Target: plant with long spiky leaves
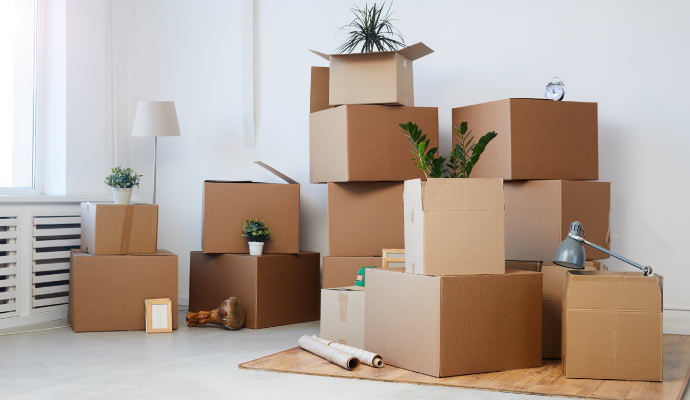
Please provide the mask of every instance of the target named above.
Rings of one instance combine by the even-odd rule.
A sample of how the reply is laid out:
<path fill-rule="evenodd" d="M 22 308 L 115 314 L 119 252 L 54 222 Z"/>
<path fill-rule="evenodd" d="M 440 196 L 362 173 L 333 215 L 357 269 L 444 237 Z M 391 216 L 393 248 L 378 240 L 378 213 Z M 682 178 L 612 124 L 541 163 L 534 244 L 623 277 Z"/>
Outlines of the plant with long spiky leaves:
<path fill-rule="evenodd" d="M 468 178 L 470 175 L 474 166 L 478 161 L 481 155 L 484 151 L 489 142 L 497 136 L 496 131 L 491 131 L 482 136 L 476 143 L 473 143 L 474 139 L 471 135 L 472 131 L 468 129 L 467 121 L 455 126 L 453 132 L 457 138 L 456 143 L 450 154 L 447 166 L 449 170 L 451 178 Z"/>
<path fill-rule="evenodd" d="M 399 124 L 410 143 L 412 147 L 411 152 L 416 156 L 412 160 L 415 164 L 424 174 L 425 178 L 441 178 L 445 172 L 444 166 L 445 158 L 437 155 L 438 147 L 429 148 L 430 141 L 424 133 L 420 130 L 416 124 L 410 122 Z"/>
<path fill-rule="evenodd" d="M 345 41 L 337 50 L 340 53 L 351 53 L 359 48 L 361 53 L 377 51 L 393 51 L 400 47 L 404 46 L 404 39 L 397 29 L 393 27 L 391 15 L 392 1 L 385 10 L 385 2 L 379 7 L 375 2 L 370 8 L 366 3 L 363 9 L 357 7 L 350 9 L 355 17 L 353 21 L 341 28 L 343 30 L 347 30 L 347 37 Z"/>

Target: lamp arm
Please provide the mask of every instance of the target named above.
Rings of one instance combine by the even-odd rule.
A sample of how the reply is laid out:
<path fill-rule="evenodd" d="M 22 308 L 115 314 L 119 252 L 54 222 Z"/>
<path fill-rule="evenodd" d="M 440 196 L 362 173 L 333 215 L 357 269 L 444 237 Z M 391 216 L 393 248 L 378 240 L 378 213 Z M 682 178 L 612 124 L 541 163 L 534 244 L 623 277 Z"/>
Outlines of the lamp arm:
<path fill-rule="evenodd" d="M 653 273 L 652 268 L 648 266 L 644 266 L 624 257 L 617 254 L 609 250 L 594 243 L 592 243 L 581 237 L 575 235 L 569 234 L 568 236 L 578 241 L 588 245 L 609 255 L 629 264 L 642 271 L 645 276 L 651 275 Z"/>

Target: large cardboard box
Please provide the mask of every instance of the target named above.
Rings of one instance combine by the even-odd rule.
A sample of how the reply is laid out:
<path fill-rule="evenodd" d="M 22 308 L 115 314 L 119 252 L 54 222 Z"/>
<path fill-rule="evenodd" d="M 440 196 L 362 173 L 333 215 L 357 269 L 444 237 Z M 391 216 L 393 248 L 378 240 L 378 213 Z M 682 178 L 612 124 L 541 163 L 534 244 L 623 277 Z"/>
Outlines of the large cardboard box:
<path fill-rule="evenodd" d="M 505 255 L 507 259 L 551 262 L 559 244 L 566 238 L 572 221 L 579 221 L 583 224 L 586 234 L 585 238 L 590 241 L 606 248 L 610 248 L 609 223 L 610 197 L 610 183 L 606 182 L 543 180 L 544 181 L 505 182 Z M 587 260 L 600 259 L 608 257 L 605 253 L 586 246 Z"/>
<path fill-rule="evenodd" d="M 241 234 L 244 222 L 248 219 L 263 220 L 271 230 L 273 239 L 266 242 L 263 249 L 264 254 L 286 253 L 291 254 L 299 254 L 300 218 L 300 185 L 292 179 L 263 163 L 257 163 L 285 181 L 286 184 L 208 180 L 204 182 L 202 249 L 204 253 L 248 253 L 248 242 Z"/>
<path fill-rule="evenodd" d="M 354 104 L 381 104 L 414 106 L 413 61 L 434 52 L 421 42 L 396 51 L 387 51 L 368 53 L 326 54 L 312 50 L 312 52 L 330 62 L 330 70 L 328 82 L 328 95 L 330 105 Z"/>
<path fill-rule="evenodd" d="M 145 330 L 145 299 L 170 298 L 172 305 L 172 329 L 178 329 L 178 256 L 162 249 L 153 255 L 93 255 L 73 250 L 71 254 L 69 288 L 68 319 L 75 332 L 106 331 L 130 331 Z"/>
<path fill-rule="evenodd" d="M 503 184 L 501 179 L 470 179 L 431 178 L 424 182 L 418 179 L 405 181 L 404 192 L 404 208 L 405 266 L 408 273 L 431 275 L 495 274 L 505 273 L 504 204 Z"/>
<path fill-rule="evenodd" d="M 399 107 L 368 105 L 346 105 L 310 113 L 310 179 L 312 183 L 370 181 L 402 181 L 406 179 L 423 178 L 423 173 L 414 164 L 411 158 L 411 145 L 399 126 L 400 123 L 415 122 L 430 141 L 430 147 L 438 147 L 438 109 L 434 107 Z"/>
<path fill-rule="evenodd" d="M 523 271 L 512 271 L 499 275 L 428 276 L 413 274 L 406 274 L 374 269 L 367 272 L 365 316 L 366 328 L 366 349 L 380 354 L 387 364 L 425 374 L 440 377 L 541 366 L 541 301 L 542 273 Z"/>
<path fill-rule="evenodd" d="M 662 296 L 663 278 L 657 275 L 646 277 L 639 273 L 604 272 L 596 271 L 570 271 L 566 278 L 563 312 L 563 365 L 565 377 L 572 378 L 610 379 L 657 381 L 663 380 L 663 329 Z"/>
<path fill-rule="evenodd" d="M 329 255 L 338 257 L 347 256 L 381 256 L 383 248 L 399 249 L 404 247 L 403 188 L 403 182 L 353 182 L 349 183 L 328 183 L 328 192 Z"/>
<path fill-rule="evenodd" d="M 499 134 L 487 147 L 472 172 L 472 176 L 490 178 L 498 177 L 508 180 L 558 179 L 579 180 L 598 180 L 598 138 L 597 103 L 593 103 L 514 98 L 452 109 L 453 126 L 466 120 L 477 138 L 489 131 L 495 131 Z M 452 144 L 458 139 L 452 134 Z"/>
<path fill-rule="evenodd" d="M 336 342 L 363 349 L 365 348 L 365 292 L 363 287 L 352 286 L 343 288 L 321 289 L 321 306 L 320 337 Z"/>
<path fill-rule="evenodd" d="M 81 204 L 81 252 L 100 255 L 149 254 L 156 254 L 157 250 L 158 205 L 152 204 L 132 204 L 128 205 L 114 204 L 101 204 L 85 202 Z"/>
<path fill-rule="evenodd" d="M 194 250 L 190 255 L 189 309 L 194 312 L 216 309 L 224 299 L 237 296 L 245 311 L 245 327 L 255 329 L 319 320 L 320 287 L 319 282 L 319 253 L 311 252 L 302 252 L 298 255 L 277 254 L 271 255 L 253 256 L 237 254 L 205 254 Z"/>

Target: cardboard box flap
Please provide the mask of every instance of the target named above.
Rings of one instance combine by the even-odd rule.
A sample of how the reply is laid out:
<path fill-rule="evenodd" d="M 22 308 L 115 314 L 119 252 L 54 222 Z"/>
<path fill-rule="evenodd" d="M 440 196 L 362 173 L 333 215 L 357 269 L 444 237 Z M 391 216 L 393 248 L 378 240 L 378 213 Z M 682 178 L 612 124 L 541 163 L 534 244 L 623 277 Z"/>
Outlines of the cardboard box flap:
<path fill-rule="evenodd" d="M 355 286 L 347 286 L 349 287 L 331 288 L 325 288 L 321 290 L 338 291 L 364 291 L 365 289 L 365 287 Z"/>
<path fill-rule="evenodd" d="M 641 273 L 631 272 L 585 271 L 570 271 L 566 279 L 564 305 L 565 310 L 604 310 L 661 312 L 663 297 L 662 289 L 663 285 L 663 277 L 658 275 L 644 277 Z"/>
<path fill-rule="evenodd" d="M 255 161 L 254 163 L 269 171 L 270 172 L 287 183 L 290 184 L 299 184 L 298 182 L 277 170 L 270 166 L 260 161 Z M 239 181 L 215 180 L 206 180 L 203 182 L 216 183 L 261 183 L 259 182 L 249 181 L 245 180 Z"/>
<path fill-rule="evenodd" d="M 313 113 L 333 107 L 329 105 L 329 75 L 330 71 L 329 67 L 321 67 L 311 66 L 310 103 L 310 113 Z"/>
<path fill-rule="evenodd" d="M 504 211 L 503 179 L 463 179 L 441 178 L 429 178 L 424 184 L 418 185 L 421 195 L 421 208 L 425 211 L 433 211 L 437 210 L 448 211 Z"/>
<path fill-rule="evenodd" d="M 434 51 L 423 43 L 420 42 L 395 51 L 388 51 L 357 53 L 324 54 L 324 53 L 309 49 L 309 51 L 328 61 L 334 56 L 341 57 L 348 57 L 365 55 L 388 54 L 392 54 L 397 53 L 412 61 L 416 60 L 433 52 Z"/>

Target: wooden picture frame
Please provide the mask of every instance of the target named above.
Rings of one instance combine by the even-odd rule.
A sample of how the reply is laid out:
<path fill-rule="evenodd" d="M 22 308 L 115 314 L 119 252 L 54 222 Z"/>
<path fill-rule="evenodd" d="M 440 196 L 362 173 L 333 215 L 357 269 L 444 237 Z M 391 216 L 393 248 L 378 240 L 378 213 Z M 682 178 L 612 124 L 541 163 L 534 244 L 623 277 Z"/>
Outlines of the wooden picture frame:
<path fill-rule="evenodd" d="M 405 259 L 405 249 L 382 249 L 382 269 L 386 270 L 390 269 L 389 263 L 402 263 L 404 267 Z M 390 257 L 396 255 L 399 257 Z"/>
<path fill-rule="evenodd" d="M 146 321 L 146 333 L 172 333 L 172 304 L 170 298 L 159 298 L 157 299 L 145 299 L 145 305 L 146 311 L 145 315 Z"/>

